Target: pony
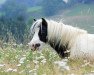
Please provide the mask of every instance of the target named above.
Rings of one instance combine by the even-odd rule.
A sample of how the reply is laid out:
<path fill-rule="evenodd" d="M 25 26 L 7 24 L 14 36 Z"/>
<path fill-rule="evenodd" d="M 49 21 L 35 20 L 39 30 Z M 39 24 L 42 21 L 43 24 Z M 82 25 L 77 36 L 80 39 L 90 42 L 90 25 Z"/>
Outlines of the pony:
<path fill-rule="evenodd" d="M 72 59 L 77 59 L 82 58 L 80 59 L 94 60 L 94 34 L 89 34 L 87 31 L 80 28 L 71 26 L 72 25 L 67 25 L 61 22 L 57 22 L 53 20 L 50 20 L 42 18 L 37 20 L 34 19 L 34 23 L 32 25 L 30 29 L 32 35 L 33 33 L 33 37 L 32 40 L 28 43 L 30 47 L 33 51 L 36 50 L 40 50 L 45 44 L 49 44 L 58 54 L 60 57 L 64 58 L 68 57 Z"/>

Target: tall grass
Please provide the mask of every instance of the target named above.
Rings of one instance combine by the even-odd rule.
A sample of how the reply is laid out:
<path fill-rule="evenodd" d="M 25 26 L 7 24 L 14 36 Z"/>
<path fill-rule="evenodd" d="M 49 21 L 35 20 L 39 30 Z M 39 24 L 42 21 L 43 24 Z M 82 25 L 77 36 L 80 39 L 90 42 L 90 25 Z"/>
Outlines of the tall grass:
<path fill-rule="evenodd" d="M 10 44 L 4 43 L 3 43 L 1 48 L 0 46 L 0 75 L 73 75 L 71 74 L 78 75 L 84 75 L 92 73 L 94 73 L 94 65 L 89 63 L 89 62 L 84 61 L 80 60 L 78 60 L 74 61 L 69 59 L 68 61 L 64 61 L 60 58 L 59 57 L 54 51 L 47 47 L 42 50 L 42 52 L 37 51 L 33 52 L 26 46 L 25 46 L 21 44 L 19 45 L 11 43 L 13 44 Z"/>

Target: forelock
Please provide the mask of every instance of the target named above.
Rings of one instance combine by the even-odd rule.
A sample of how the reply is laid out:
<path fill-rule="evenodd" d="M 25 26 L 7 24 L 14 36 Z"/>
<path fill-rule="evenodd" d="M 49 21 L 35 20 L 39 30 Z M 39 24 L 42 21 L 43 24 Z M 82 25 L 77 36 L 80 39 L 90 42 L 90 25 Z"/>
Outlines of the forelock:
<path fill-rule="evenodd" d="M 32 25 L 30 29 L 30 33 L 32 34 L 36 31 L 34 30 L 41 25 L 42 21 L 41 19 L 37 20 L 32 24 Z"/>

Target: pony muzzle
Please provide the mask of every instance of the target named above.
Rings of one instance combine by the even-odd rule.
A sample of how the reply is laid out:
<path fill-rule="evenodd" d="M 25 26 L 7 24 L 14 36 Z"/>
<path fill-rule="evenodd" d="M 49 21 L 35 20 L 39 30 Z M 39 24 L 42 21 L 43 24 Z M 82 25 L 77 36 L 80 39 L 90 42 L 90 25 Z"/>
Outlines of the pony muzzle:
<path fill-rule="evenodd" d="M 37 43 L 35 44 L 30 45 L 29 43 L 29 47 L 30 46 L 32 51 L 38 50 L 40 46 L 40 43 Z"/>

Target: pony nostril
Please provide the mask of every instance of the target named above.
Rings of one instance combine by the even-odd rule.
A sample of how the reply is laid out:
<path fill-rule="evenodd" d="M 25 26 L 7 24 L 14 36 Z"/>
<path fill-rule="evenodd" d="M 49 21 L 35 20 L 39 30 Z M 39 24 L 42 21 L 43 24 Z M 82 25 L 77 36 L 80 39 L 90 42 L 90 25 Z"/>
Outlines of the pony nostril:
<path fill-rule="evenodd" d="M 34 45 L 36 46 L 34 47 L 39 47 L 41 45 L 38 43 Z"/>

